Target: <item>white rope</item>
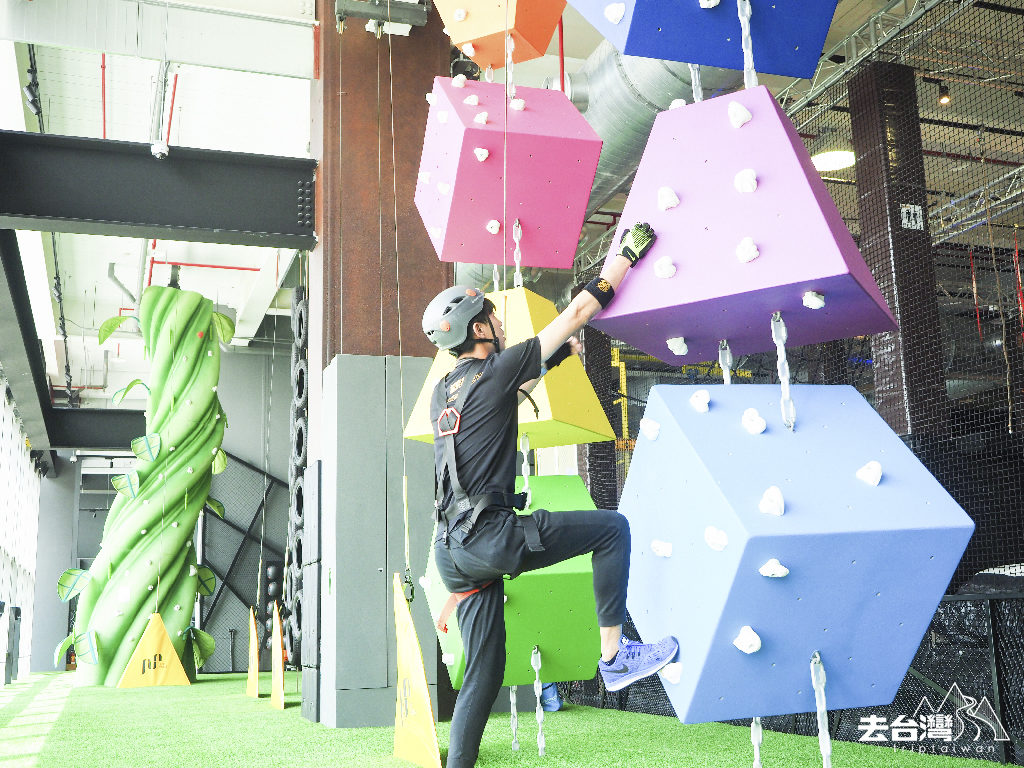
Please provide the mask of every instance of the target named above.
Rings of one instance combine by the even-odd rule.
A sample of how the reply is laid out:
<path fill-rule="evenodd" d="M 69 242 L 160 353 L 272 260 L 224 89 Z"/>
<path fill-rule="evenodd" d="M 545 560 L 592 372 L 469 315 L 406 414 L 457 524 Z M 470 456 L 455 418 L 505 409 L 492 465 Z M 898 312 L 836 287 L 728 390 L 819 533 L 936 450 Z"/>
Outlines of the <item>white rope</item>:
<path fill-rule="evenodd" d="M 723 374 L 724 384 L 727 386 L 732 384 L 731 376 L 731 372 L 734 362 L 732 353 L 728 344 L 727 340 L 721 340 L 719 346 L 719 363 Z"/>
<path fill-rule="evenodd" d="M 522 229 L 520 221 L 518 218 L 514 221 L 513 228 L 514 252 L 514 262 L 515 266 L 514 281 L 514 287 L 519 288 L 524 286 L 522 272 L 522 256 L 521 247 Z"/>
<path fill-rule="evenodd" d="M 810 668 L 816 703 L 819 745 L 823 762 L 823 768 L 831 768 L 831 758 L 832 750 L 829 732 L 825 692 L 826 675 L 819 652 L 815 651 L 810 660 Z"/>
<path fill-rule="evenodd" d="M 541 655 L 538 646 L 534 646 L 531 655 L 531 664 L 535 672 L 535 679 L 533 686 L 536 699 L 536 718 L 538 725 L 538 731 L 537 740 L 539 756 L 545 756 L 545 738 L 543 729 L 544 719 L 544 711 L 542 705 L 542 685 L 540 676 L 541 662 Z"/>
<path fill-rule="evenodd" d="M 751 742 L 753 746 L 754 754 L 753 768 L 762 768 L 761 757 L 761 747 L 763 739 L 763 729 L 760 717 L 753 717 L 751 724 Z"/>
<path fill-rule="evenodd" d="M 781 396 L 780 405 L 783 423 L 791 432 L 795 427 L 796 408 L 791 396 L 790 383 L 791 375 L 785 348 L 785 344 L 788 337 L 787 329 L 780 312 L 776 312 L 772 315 L 771 324 L 772 337 L 777 349 L 777 370 L 781 387 Z"/>
<path fill-rule="evenodd" d="M 513 38 L 506 29 L 505 48 L 506 88 L 507 99 L 515 98 L 516 93 L 516 88 L 513 79 L 513 54 L 515 46 Z"/>
<path fill-rule="evenodd" d="M 520 441 L 520 447 L 522 454 L 522 474 L 524 479 L 524 483 L 522 492 L 526 494 L 525 508 L 530 508 L 532 495 L 530 487 L 530 469 L 529 460 L 530 444 L 528 434 L 524 432 L 521 436 Z"/>
<path fill-rule="evenodd" d="M 510 708 L 511 712 L 510 723 L 512 734 L 512 751 L 518 751 L 520 747 L 517 734 L 518 726 L 517 701 L 517 686 L 512 685 L 509 689 L 510 695 Z"/>
<path fill-rule="evenodd" d="M 688 63 L 691 78 L 692 96 L 694 104 L 703 101 L 703 91 L 701 79 L 700 64 Z"/>
<path fill-rule="evenodd" d="M 752 12 L 750 0 L 737 0 L 738 12 L 742 36 L 742 45 L 744 61 L 744 87 L 750 89 L 758 86 L 758 81 L 754 65 L 751 34 L 750 29 L 750 20 Z"/>

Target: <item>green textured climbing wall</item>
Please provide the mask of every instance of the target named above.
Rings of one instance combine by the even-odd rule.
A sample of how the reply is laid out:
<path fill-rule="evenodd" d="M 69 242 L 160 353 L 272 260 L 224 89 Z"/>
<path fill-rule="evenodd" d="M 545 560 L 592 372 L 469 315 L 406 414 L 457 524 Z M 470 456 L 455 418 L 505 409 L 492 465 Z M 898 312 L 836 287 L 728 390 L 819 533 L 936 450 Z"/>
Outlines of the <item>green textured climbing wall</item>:
<path fill-rule="evenodd" d="M 219 338 L 228 341 L 233 332 L 230 320 L 214 312 L 211 301 L 196 293 L 154 286 L 144 291 L 139 318 L 146 350 L 152 361 L 146 417 L 146 434 L 133 441 L 132 448 L 139 460 L 135 470 L 111 479 L 118 494 L 107 516 L 100 552 L 88 572 L 67 571 L 57 589 L 63 600 L 79 595 L 74 631 L 57 650 L 58 657 L 70 643 L 75 643 L 80 683 L 116 685 L 153 612 L 160 612 L 176 651 L 181 657 L 189 632 L 200 576 L 211 576 L 198 562 L 192 544 L 198 518 L 208 500 L 212 474 L 223 469 L 226 458 L 220 448 L 226 421 L 217 394 L 220 365 Z M 213 499 L 210 506 L 219 513 L 224 509 Z"/>

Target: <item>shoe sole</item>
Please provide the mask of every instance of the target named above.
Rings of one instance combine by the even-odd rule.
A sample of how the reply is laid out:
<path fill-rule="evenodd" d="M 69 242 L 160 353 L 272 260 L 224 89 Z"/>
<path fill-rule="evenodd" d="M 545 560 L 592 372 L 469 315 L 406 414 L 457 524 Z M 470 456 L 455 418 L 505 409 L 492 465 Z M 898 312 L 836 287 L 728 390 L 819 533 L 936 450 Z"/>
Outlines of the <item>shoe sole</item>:
<path fill-rule="evenodd" d="M 676 652 L 668 657 L 653 670 L 643 672 L 642 674 L 638 673 L 624 676 L 615 683 L 614 687 L 610 686 L 605 681 L 605 687 L 608 692 L 616 692 L 639 680 L 658 673 L 662 669 L 670 663 L 678 654 L 678 646 Z M 602 674 L 602 681 L 604 679 Z"/>

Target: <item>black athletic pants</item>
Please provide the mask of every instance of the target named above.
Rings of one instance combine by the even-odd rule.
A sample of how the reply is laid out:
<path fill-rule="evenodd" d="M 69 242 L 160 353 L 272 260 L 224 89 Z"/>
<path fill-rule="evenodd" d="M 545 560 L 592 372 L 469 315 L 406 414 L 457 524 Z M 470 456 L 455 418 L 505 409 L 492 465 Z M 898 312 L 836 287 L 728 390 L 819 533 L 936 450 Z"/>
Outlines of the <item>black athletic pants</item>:
<path fill-rule="evenodd" d="M 459 531 L 449 536 L 446 544 L 440 537 L 434 543 L 437 567 L 449 592 L 469 592 L 492 580 L 493 584 L 463 600 L 456 610 L 466 656 L 466 669 L 451 723 L 447 768 L 471 768 L 476 761 L 485 724 L 502 683 L 505 668 L 504 575 L 517 576 L 591 551 L 598 626 L 615 626 L 624 622 L 630 547 L 629 522 L 617 512 L 604 510 L 549 512 L 541 509 L 533 513 L 545 551 L 531 552 L 526 543 L 522 523 L 512 511 L 492 510 L 482 514 L 470 535 L 462 541 Z"/>

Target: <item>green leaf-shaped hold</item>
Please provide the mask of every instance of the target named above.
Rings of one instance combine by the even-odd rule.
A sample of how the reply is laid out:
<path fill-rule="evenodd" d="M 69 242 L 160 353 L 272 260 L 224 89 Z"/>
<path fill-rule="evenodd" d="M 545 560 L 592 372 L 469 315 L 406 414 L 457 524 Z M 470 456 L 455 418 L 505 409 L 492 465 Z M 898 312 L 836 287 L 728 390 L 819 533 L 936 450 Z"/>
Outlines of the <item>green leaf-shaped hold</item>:
<path fill-rule="evenodd" d="M 138 385 L 142 385 L 148 391 L 150 391 L 148 386 L 140 379 L 136 378 L 123 388 L 118 390 L 112 395 L 111 400 L 113 404 L 117 405 L 121 404 L 131 390 Z"/>
<path fill-rule="evenodd" d="M 217 500 L 211 497 L 209 497 L 206 502 L 207 507 L 222 519 L 225 517 L 225 509 L 223 504 Z"/>
<path fill-rule="evenodd" d="M 98 664 L 98 640 L 95 631 L 89 631 L 88 633 L 80 636 L 75 640 L 76 657 L 79 662 L 94 664 Z"/>
<path fill-rule="evenodd" d="M 111 484 L 115 489 L 119 493 L 133 499 L 137 497 L 140 485 L 140 480 L 137 472 L 132 471 L 123 475 L 116 475 L 111 478 Z"/>
<path fill-rule="evenodd" d="M 223 314 L 215 311 L 212 316 L 214 326 L 218 334 L 219 338 L 223 343 L 228 344 L 234 336 L 235 328 L 234 322 L 230 318 Z"/>
<path fill-rule="evenodd" d="M 76 596 L 87 586 L 91 579 L 91 575 L 87 571 L 80 569 L 68 569 L 61 576 L 58 581 L 57 588 L 58 597 L 63 602 L 67 602 Z"/>
<path fill-rule="evenodd" d="M 127 320 L 132 316 L 129 315 L 110 317 L 102 323 L 98 332 L 98 343 L 103 344 L 110 336 L 116 330 Z"/>
<path fill-rule="evenodd" d="M 132 440 L 131 445 L 132 450 L 139 460 L 153 461 L 158 457 L 161 447 L 161 440 L 158 433 L 152 433 Z"/>
<path fill-rule="evenodd" d="M 223 450 L 218 450 L 212 462 L 212 474 L 219 474 L 225 470 L 227 465 L 227 457 Z"/>
<path fill-rule="evenodd" d="M 197 566 L 198 586 L 198 593 L 204 596 L 209 596 L 213 594 L 216 586 L 216 577 L 211 569 L 206 566 Z"/>
<path fill-rule="evenodd" d="M 212 656 L 215 650 L 215 640 L 211 635 L 193 626 L 189 628 L 193 643 L 193 651 L 195 655 L 196 668 L 202 667 L 205 662 Z"/>
<path fill-rule="evenodd" d="M 56 648 L 54 654 L 54 667 L 61 670 L 63 667 L 62 661 L 73 642 L 73 635 L 69 634 Z"/>

